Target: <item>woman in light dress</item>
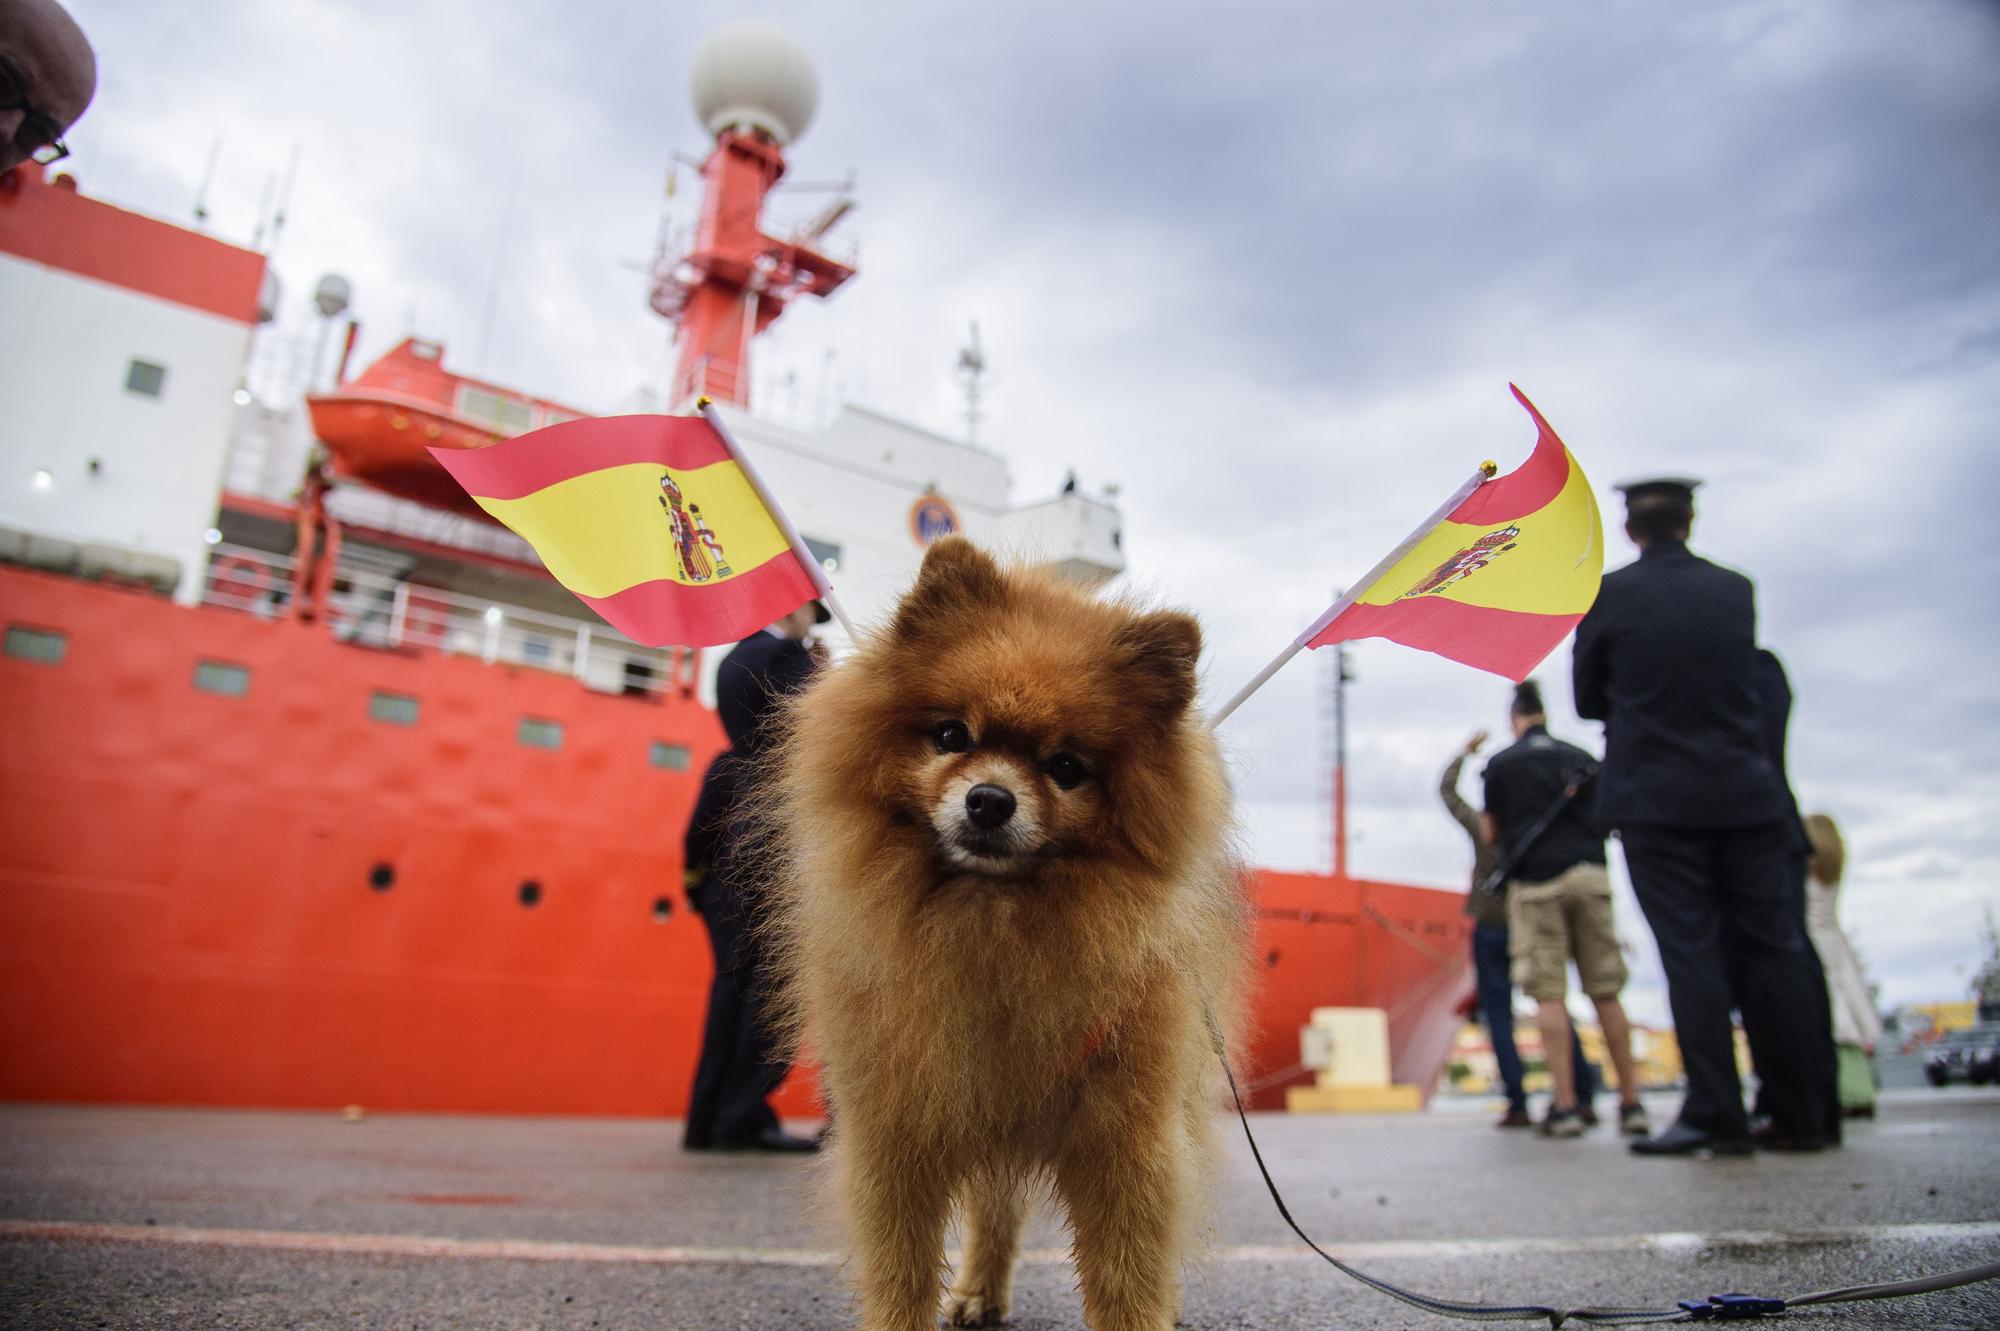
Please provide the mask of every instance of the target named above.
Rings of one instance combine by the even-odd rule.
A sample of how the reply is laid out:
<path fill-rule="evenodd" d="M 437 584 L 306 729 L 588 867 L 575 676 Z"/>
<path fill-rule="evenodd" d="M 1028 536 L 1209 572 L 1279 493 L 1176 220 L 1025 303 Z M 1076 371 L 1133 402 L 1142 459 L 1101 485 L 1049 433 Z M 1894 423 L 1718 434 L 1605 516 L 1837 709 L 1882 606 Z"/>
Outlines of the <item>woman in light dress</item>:
<path fill-rule="evenodd" d="M 1844 844 L 1836 823 L 1825 814 L 1814 813 L 1804 819 L 1810 848 L 1806 894 L 1806 919 L 1809 936 L 1822 962 L 1832 1006 L 1833 1026 L 1838 1058 L 1838 1098 L 1844 1114 L 1849 1117 L 1874 1117 L 1876 1093 L 1871 1055 L 1882 1034 L 1881 1021 L 1865 981 L 1858 956 L 1840 926 L 1837 911 L 1837 897 L 1844 870 Z"/>

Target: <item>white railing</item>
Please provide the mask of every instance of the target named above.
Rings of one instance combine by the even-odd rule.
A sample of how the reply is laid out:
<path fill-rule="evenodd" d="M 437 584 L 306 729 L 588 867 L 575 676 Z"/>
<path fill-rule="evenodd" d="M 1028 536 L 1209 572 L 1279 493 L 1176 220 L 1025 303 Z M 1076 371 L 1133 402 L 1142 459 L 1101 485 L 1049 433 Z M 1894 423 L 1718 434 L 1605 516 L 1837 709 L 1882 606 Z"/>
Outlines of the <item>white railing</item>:
<path fill-rule="evenodd" d="M 601 623 L 452 592 L 341 561 L 330 598 L 329 628 L 336 640 L 380 649 L 421 649 L 567 674 L 594 690 L 612 693 L 659 694 L 669 691 L 692 694 L 698 669 L 698 653 L 688 648 L 645 648 Z M 226 543 L 213 546 L 204 575 L 201 603 L 275 619 L 290 615 L 295 557 Z"/>

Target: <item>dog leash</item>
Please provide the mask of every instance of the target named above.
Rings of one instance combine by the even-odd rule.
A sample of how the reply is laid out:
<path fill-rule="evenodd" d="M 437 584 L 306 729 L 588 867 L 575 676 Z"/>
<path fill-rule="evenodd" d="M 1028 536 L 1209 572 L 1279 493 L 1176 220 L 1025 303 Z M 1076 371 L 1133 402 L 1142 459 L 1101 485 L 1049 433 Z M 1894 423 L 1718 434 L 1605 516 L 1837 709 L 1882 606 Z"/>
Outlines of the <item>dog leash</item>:
<path fill-rule="evenodd" d="M 1211 1041 L 1229 1084 L 1236 1110 L 1256 1165 L 1279 1214 L 1296 1236 L 1336 1270 L 1375 1290 L 1424 1311 L 1443 1317 L 1482 1322 L 1544 1321 L 1557 1330 L 1570 1322 L 1599 1326 L 1627 1326 L 1717 1320 L 1737 1320 L 1779 1315 L 1792 1308 L 1903 1297 L 1944 1290 L 2000 1277 L 2000 1261 L 1917 1279 L 1847 1287 L 1786 1298 L 1774 1298 L 1738 1293 L 1712 1295 L 1702 1300 L 1682 1300 L 1673 1308 L 1584 1307 L 1564 1309 L 1546 1305 L 1495 1305 L 1443 1299 L 1409 1290 L 1355 1268 L 1320 1247 L 1297 1223 L 1283 1200 L 1258 1147 L 1227 1055 L 1226 1042 L 1205 995 L 1202 1007 Z"/>

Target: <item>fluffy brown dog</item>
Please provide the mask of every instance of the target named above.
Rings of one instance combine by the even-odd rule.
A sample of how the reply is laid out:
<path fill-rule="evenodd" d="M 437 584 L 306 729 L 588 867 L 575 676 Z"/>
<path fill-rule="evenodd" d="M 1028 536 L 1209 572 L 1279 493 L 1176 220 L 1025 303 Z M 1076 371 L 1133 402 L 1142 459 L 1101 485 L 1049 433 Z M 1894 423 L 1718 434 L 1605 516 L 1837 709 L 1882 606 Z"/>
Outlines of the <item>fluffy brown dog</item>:
<path fill-rule="evenodd" d="M 1180 1270 L 1202 1206 L 1215 1059 L 1202 1009 L 1206 998 L 1226 1031 L 1236 1014 L 1248 926 L 1241 880 L 1227 843 L 1231 801 L 1218 752 L 1192 708 L 1201 635 L 1188 615 L 1135 612 L 1040 575 L 1006 572 L 964 539 L 937 542 L 892 622 L 816 682 L 794 707 L 771 812 L 783 869 L 772 926 L 792 1014 L 821 1058 L 864 1324 L 871 1331 L 935 1327 L 947 1221 L 955 1204 L 963 1217 L 964 1257 L 944 1304 L 957 1326 L 990 1325 L 1006 1317 L 1020 1230 L 1031 1190 L 1051 1184 L 1069 1214 L 1087 1321 L 1098 1331 L 1166 1331 L 1177 1313 Z"/>

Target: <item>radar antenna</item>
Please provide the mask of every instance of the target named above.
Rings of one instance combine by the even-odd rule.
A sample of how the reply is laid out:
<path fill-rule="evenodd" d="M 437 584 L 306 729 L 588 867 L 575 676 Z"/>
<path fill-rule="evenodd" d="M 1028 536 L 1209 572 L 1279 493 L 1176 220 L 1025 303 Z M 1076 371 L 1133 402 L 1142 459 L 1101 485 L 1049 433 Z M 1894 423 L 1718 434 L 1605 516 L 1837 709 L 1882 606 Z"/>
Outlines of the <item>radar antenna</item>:
<path fill-rule="evenodd" d="M 977 322 L 973 321 L 970 326 L 970 336 L 967 345 L 961 348 L 958 359 L 957 372 L 966 401 L 965 415 L 968 444 L 976 444 L 978 427 L 985 418 L 980 407 L 987 379 L 987 363 L 981 347 Z"/>

